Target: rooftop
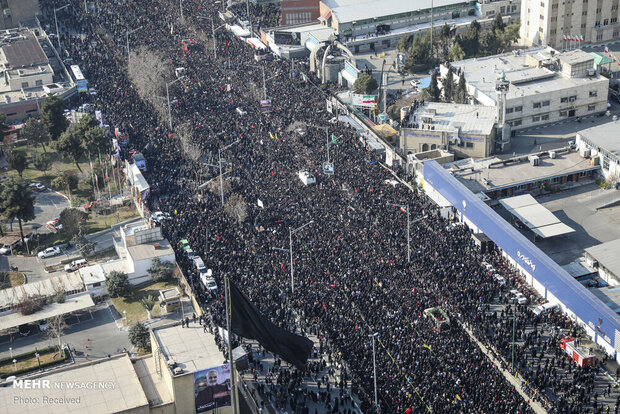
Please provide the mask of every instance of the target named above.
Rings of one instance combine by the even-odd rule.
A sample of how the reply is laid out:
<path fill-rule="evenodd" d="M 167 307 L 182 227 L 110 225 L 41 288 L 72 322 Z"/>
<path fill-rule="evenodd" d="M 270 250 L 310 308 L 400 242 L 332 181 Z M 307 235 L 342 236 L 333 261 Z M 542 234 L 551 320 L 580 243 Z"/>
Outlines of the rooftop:
<path fill-rule="evenodd" d="M 573 65 L 581 63 L 585 63 L 594 59 L 594 58 L 591 54 L 581 50 L 582 49 L 573 49 L 575 50 L 564 51 L 558 55 L 561 62 Z"/>
<path fill-rule="evenodd" d="M 620 156 L 620 132 L 620 123 L 616 122 L 610 122 L 594 127 L 589 128 L 578 132 L 579 135 L 589 141 L 594 145 L 600 147 L 610 153 Z"/>
<path fill-rule="evenodd" d="M 526 156 L 524 161 L 506 163 L 498 158 L 492 157 L 479 160 L 466 159 L 446 164 L 443 166 L 450 170 L 455 177 L 471 191 L 475 193 L 482 192 L 488 192 L 566 175 L 571 173 L 592 170 L 597 170 L 601 167 L 591 165 L 589 159 L 582 158 L 577 152 L 557 152 L 555 160 L 548 157 L 540 157 L 540 164 L 536 166 L 531 165 Z"/>
<path fill-rule="evenodd" d="M 586 253 L 599 262 L 599 265 L 604 267 L 610 272 L 620 278 L 620 255 L 618 254 L 620 251 L 620 239 L 614 240 L 591 247 L 585 249 Z"/>
<path fill-rule="evenodd" d="M 170 255 L 174 255 L 174 252 L 167 240 L 164 239 L 156 242 L 145 243 L 137 245 L 127 247 L 127 250 L 133 261 L 139 261 L 157 257 L 160 257 Z M 157 243 L 160 247 L 155 247 Z"/>
<path fill-rule="evenodd" d="M 78 273 L 68 273 L 46 279 L 36 282 L 21 285 L 6 289 L 0 290 L 0 309 L 14 306 L 21 302 L 24 298 L 35 295 L 50 296 L 54 295 L 59 291 L 63 291 L 67 292 L 84 290 L 84 284 Z"/>
<path fill-rule="evenodd" d="M 588 83 L 609 82 L 597 74 L 591 77 L 566 77 L 562 73 L 542 67 L 530 66 L 525 62 L 546 61 L 552 56 L 551 51 L 561 60 L 565 59 L 576 62 L 584 57 L 582 54 L 555 53 L 552 48 L 531 48 L 524 53 L 508 53 L 480 58 L 474 58 L 451 63 L 452 67 L 464 70 L 468 86 L 474 88 L 487 99 L 485 104 L 494 104 L 498 101 L 495 86 L 496 80 L 500 74 L 505 73 L 507 79 L 511 84 L 506 97 L 510 99 L 540 94 L 541 98 L 545 94 L 566 89 L 572 89 Z M 594 59 L 589 54 L 583 52 L 590 60 Z"/>
<path fill-rule="evenodd" d="M 430 2 L 423 0 L 412 0 L 408 1 L 396 0 L 321 0 L 335 16 L 339 23 L 358 21 L 386 16 L 390 16 L 413 11 L 430 9 Z M 467 4 L 467 1 L 459 0 L 435 0 L 434 7 L 437 8 L 457 4 Z"/>
<path fill-rule="evenodd" d="M 5 387 L 0 394 L 0 412 L 11 413 L 38 413 L 44 411 L 58 413 L 78 412 L 83 413 L 104 413 L 123 412 L 142 407 L 148 412 L 148 401 L 131 361 L 126 353 L 108 358 L 100 359 L 31 377 L 29 379 L 50 380 L 50 389 L 24 389 L 9 387 Z M 21 398 L 37 399 L 39 404 L 17 403 Z M 95 389 L 85 389 L 82 384 L 100 387 Z M 80 388 L 68 389 L 67 385 L 79 385 Z M 55 399 L 68 401 L 76 401 L 72 403 L 56 402 Z M 43 403 L 47 398 L 48 404 Z"/>
<path fill-rule="evenodd" d="M 202 326 L 197 323 L 190 323 L 189 328 L 182 328 L 181 324 L 175 322 L 174 324 L 156 328 L 153 328 L 152 332 L 162 351 L 166 359 L 172 360 L 186 372 L 192 372 L 211 367 L 220 365 L 224 362 L 224 358 L 215 342 L 213 335 L 204 333 Z"/>
<path fill-rule="evenodd" d="M 81 268 L 77 271 L 80 275 L 86 285 L 97 283 L 104 282 L 106 277 L 110 272 L 115 270 L 125 272 L 127 272 L 126 264 L 124 260 L 112 260 L 105 263 L 97 264 L 92 265 Z"/>
<path fill-rule="evenodd" d="M 416 118 L 415 123 L 421 123 L 423 118 L 429 119 L 432 118 L 432 124 L 435 130 L 454 132 L 455 128 L 459 127 L 462 134 L 486 135 L 490 134 L 496 121 L 497 110 L 493 107 L 478 105 L 471 105 L 450 103 L 428 102 L 418 108 L 413 114 Z M 413 117 L 409 117 L 409 128 L 414 122 Z M 421 125 L 431 125 L 423 123 Z"/>
<path fill-rule="evenodd" d="M 48 63 L 48 59 L 41 46 L 36 38 L 28 38 L 30 39 L 20 41 L 2 46 L 2 52 L 6 61 L 6 65 L 12 68 L 16 68 Z"/>

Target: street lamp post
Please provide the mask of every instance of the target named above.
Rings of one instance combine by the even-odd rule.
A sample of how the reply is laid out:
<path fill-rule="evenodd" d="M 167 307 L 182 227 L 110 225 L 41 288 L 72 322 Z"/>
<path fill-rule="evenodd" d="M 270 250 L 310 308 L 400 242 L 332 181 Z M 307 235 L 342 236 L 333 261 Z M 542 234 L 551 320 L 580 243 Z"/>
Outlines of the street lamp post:
<path fill-rule="evenodd" d="M 128 57 L 127 55 L 128 63 L 128 69 L 130 65 L 130 52 L 129 39 L 129 35 L 143 28 L 142 27 L 142 26 L 139 27 L 131 31 L 127 30 L 126 35 L 126 43 L 127 51 Z"/>
<path fill-rule="evenodd" d="M 217 59 L 217 43 L 216 39 L 215 32 L 221 28 L 226 26 L 225 24 L 221 25 L 216 28 L 214 24 L 214 19 L 212 18 L 207 17 L 203 16 L 196 16 L 196 18 L 201 19 L 210 19 L 211 21 L 212 35 L 213 39 L 214 55 L 214 59 Z"/>
<path fill-rule="evenodd" d="M 409 264 L 410 262 L 410 225 L 417 222 L 422 220 L 423 219 L 427 217 L 423 214 L 422 216 L 412 221 L 410 219 L 409 205 L 405 205 L 389 203 L 386 205 L 390 205 L 399 207 L 406 210 L 407 218 L 407 260 Z"/>
<path fill-rule="evenodd" d="M 219 170 L 220 188 L 221 200 L 222 208 L 224 205 L 224 197 L 223 186 L 222 167 L 221 152 L 231 147 L 236 144 L 241 140 L 237 139 L 236 141 L 230 144 L 223 148 L 218 149 L 218 160 Z"/>
<path fill-rule="evenodd" d="M 378 409 L 377 385 L 376 364 L 375 340 L 375 339 L 378 334 L 378 332 L 374 332 L 376 333 L 369 335 L 372 339 L 373 361 L 374 383 L 374 395 L 375 409 Z"/>
<path fill-rule="evenodd" d="M 14 365 L 14 370 L 17 371 L 17 367 L 16 364 L 17 360 L 15 359 L 12 360 L 12 361 Z"/>
<path fill-rule="evenodd" d="M 289 243 L 290 263 L 291 285 L 291 294 L 295 293 L 294 292 L 294 275 L 293 254 L 292 235 L 314 222 L 314 220 L 311 220 L 311 221 L 305 224 L 304 225 L 293 230 L 290 226 L 289 229 Z"/>
<path fill-rule="evenodd" d="M 38 362 L 39 370 L 41 369 L 40 356 L 40 355 L 37 351 L 35 354 L 36 358 L 37 356 Z"/>
<path fill-rule="evenodd" d="M 65 8 L 70 6 L 70 4 L 66 4 L 66 5 L 54 9 L 54 14 L 56 30 L 57 41 L 58 49 L 59 54 L 60 52 L 61 45 L 60 42 L 60 37 L 58 28 L 57 17 L 57 11 L 59 11 Z"/>
<path fill-rule="evenodd" d="M 11 358 L 13 358 L 12 347 L 9 347 L 10 355 Z"/>
<path fill-rule="evenodd" d="M 172 133 L 172 127 L 171 112 L 171 108 L 169 96 L 169 86 L 181 80 L 178 77 L 176 80 L 169 82 L 166 83 L 166 96 L 168 109 L 169 119 L 169 129 Z"/>
<path fill-rule="evenodd" d="M 515 342 L 516 314 L 516 310 L 514 306 L 513 307 L 513 323 L 512 342 L 512 354 L 511 369 L 511 373 L 514 374 L 514 356 Z"/>

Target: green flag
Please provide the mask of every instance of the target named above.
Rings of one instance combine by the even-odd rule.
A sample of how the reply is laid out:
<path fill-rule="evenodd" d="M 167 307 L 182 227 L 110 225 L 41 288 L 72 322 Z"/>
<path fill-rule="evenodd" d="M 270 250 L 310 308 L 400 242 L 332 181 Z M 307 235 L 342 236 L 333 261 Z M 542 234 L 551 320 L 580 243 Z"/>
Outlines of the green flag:
<path fill-rule="evenodd" d="M 333 132 L 331 136 L 332 142 L 332 144 L 338 144 L 337 140 Z"/>

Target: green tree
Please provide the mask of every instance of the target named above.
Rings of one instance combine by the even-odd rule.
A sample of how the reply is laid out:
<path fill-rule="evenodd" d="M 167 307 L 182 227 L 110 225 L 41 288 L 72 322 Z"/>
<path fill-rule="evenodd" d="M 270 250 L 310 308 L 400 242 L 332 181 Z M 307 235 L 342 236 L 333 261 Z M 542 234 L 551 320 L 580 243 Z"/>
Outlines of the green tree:
<path fill-rule="evenodd" d="M 56 149 L 64 156 L 73 158 L 75 164 L 80 172 L 82 172 L 81 168 L 78 162 L 80 158 L 84 156 L 84 148 L 82 144 L 82 140 L 78 132 L 77 128 L 71 127 L 62 133 L 59 140 L 55 144 Z"/>
<path fill-rule="evenodd" d="M 450 67 L 446 75 L 442 80 L 442 84 L 443 88 L 444 98 L 446 102 L 453 102 L 456 85 L 454 80 L 454 76 L 451 68 Z"/>
<path fill-rule="evenodd" d="M 519 33 L 520 29 L 520 21 L 515 19 L 510 25 L 506 26 L 502 32 L 498 35 L 502 50 L 504 50 L 511 46 L 515 42 L 519 39 L 520 35 Z"/>
<path fill-rule="evenodd" d="M 147 312 L 148 319 L 151 320 L 152 318 L 152 310 L 155 305 L 156 302 L 156 298 L 152 295 L 148 295 L 140 300 L 141 305 L 144 307 Z"/>
<path fill-rule="evenodd" d="M 38 170 L 44 173 L 44 175 L 46 171 L 50 170 L 52 163 L 52 162 L 49 158 L 46 153 L 42 153 L 44 154 L 39 154 L 34 158 L 33 162 L 33 166 Z"/>
<path fill-rule="evenodd" d="M 17 171 L 20 178 L 22 178 L 23 171 L 27 168 L 28 164 L 28 160 L 25 154 L 21 151 L 13 151 L 9 157 L 9 163 L 11 167 Z"/>
<path fill-rule="evenodd" d="M 11 177 L 4 183 L 2 191 L 0 195 L 0 211 L 11 223 L 14 219 L 18 219 L 22 244 L 26 246 L 24 239 L 22 223 L 35 219 L 35 215 L 34 202 L 35 198 L 29 186 L 22 180 Z"/>
<path fill-rule="evenodd" d="M 486 30 L 480 35 L 479 40 L 480 51 L 485 55 L 493 55 L 498 53 L 500 46 L 499 40 L 495 32 L 490 30 Z"/>
<path fill-rule="evenodd" d="M 356 80 L 353 86 L 355 91 L 358 93 L 364 93 L 369 94 L 378 88 L 378 84 L 376 80 L 370 75 L 365 73 L 361 73 Z"/>
<path fill-rule="evenodd" d="M 66 191 L 71 194 L 71 190 L 77 189 L 79 181 L 77 177 L 73 173 L 72 171 L 66 171 L 61 175 L 52 180 L 51 184 L 52 188 L 62 191 Z"/>
<path fill-rule="evenodd" d="M 140 322 L 136 322 L 129 327 L 128 334 L 128 338 L 131 344 L 137 348 L 149 351 L 151 349 L 150 336 L 149 330 L 144 324 Z"/>
<path fill-rule="evenodd" d="M 163 262 L 158 258 L 154 258 L 152 262 L 151 268 L 147 270 L 150 276 L 157 282 L 165 281 L 172 277 L 174 265 L 170 262 Z"/>
<path fill-rule="evenodd" d="M 430 63 L 430 32 L 426 32 L 421 36 L 416 36 L 411 47 L 409 49 L 405 59 L 405 66 L 408 71 L 412 72 L 429 67 Z"/>
<path fill-rule="evenodd" d="M 21 136 L 29 142 L 35 145 L 40 145 L 42 149 L 46 152 L 45 144 L 50 140 L 50 135 L 46 126 L 42 121 L 35 119 L 29 119 L 23 126 L 21 130 Z"/>
<path fill-rule="evenodd" d="M 492 31 L 495 32 L 503 32 L 505 28 L 505 24 L 502 17 L 501 13 L 498 13 L 495 18 L 492 24 Z"/>
<path fill-rule="evenodd" d="M 398 44 L 397 49 L 402 52 L 406 52 L 411 46 L 412 42 L 412 36 L 410 35 L 403 35 L 400 39 Z"/>
<path fill-rule="evenodd" d="M 9 128 L 7 124 L 6 123 L 6 116 L 4 113 L 0 112 L 0 141 L 2 141 L 3 136 L 4 138 L 5 131 Z"/>
<path fill-rule="evenodd" d="M 466 86 L 466 83 L 464 74 L 463 72 L 460 76 L 456 92 L 456 102 L 464 104 L 467 103 L 468 97 Z"/>
<path fill-rule="evenodd" d="M 47 128 L 52 139 L 53 140 L 57 140 L 60 136 L 68 127 L 69 123 L 64 114 L 65 105 L 63 100 L 60 98 L 55 96 L 47 97 L 41 106 L 41 119 Z"/>
<path fill-rule="evenodd" d="M 101 154 L 107 155 L 108 148 L 110 147 L 110 142 L 105 135 L 104 129 L 98 126 L 94 126 L 96 127 L 89 128 L 85 133 L 83 137 L 83 142 L 86 149 L 89 154 L 93 157 L 95 157 Z"/>
<path fill-rule="evenodd" d="M 466 32 L 464 37 L 462 38 L 462 42 L 461 46 L 465 52 L 467 56 L 476 56 L 479 52 L 479 39 L 481 28 L 480 24 L 475 20 L 471 22 L 471 23 Z"/>
<path fill-rule="evenodd" d="M 448 60 L 451 62 L 462 60 L 465 56 L 465 53 L 458 42 L 455 42 L 451 48 L 448 54 Z"/>
<path fill-rule="evenodd" d="M 112 271 L 106 278 L 105 283 L 107 290 L 108 294 L 113 298 L 118 297 L 124 297 L 128 296 L 131 292 L 132 288 L 130 282 L 129 282 L 127 273 L 119 271 Z"/>
<path fill-rule="evenodd" d="M 86 222 L 88 215 L 83 211 L 79 209 L 75 208 L 66 208 L 60 212 L 60 222 L 63 226 L 63 229 L 70 239 L 78 234 L 83 226 Z"/>
<path fill-rule="evenodd" d="M 89 241 L 86 237 L 83 231 L 83 227 L 80 227 L 77 232 L 73 239 L 74 243 L 75 243 L 78 250 L 83 258 L 86 259 L 94 253 L 96 243 Z"/>
<path fill-rule="evenodd" d="M 437 76 L 436 72 L 434 72 L 431 78 L 431 82 L 428 88 L 427 89 L 428 94 L 431 101 L 436 102 L 438 101 L 440 96 L 440 92 L 441 92 L 438 86 Z"/>
<path fill-rule="evenodd" d="M 99 122 L 93 115 L 89 114 L 84 114 L 80 119 L 76 126 L 77 131 L 80 136 L 84 136 L 89 129 L 99 126 Z"/>

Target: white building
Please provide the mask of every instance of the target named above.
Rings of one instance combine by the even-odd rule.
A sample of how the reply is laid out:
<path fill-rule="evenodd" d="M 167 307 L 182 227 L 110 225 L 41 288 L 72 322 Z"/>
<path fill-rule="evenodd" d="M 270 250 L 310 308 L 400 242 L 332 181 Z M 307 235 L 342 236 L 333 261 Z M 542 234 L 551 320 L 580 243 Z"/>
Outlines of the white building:
<path fill-rule="evenodd" d="M 620 39 L 620 26 L 618 22 L 618 0 L 580 1 L 573 2 L 561 0 L 540 1 L 536 0 L 521 0 L 521 23 L 520 33 L 522 40 L 528 45 L 546 45 L 558 48 L 565 48 L 570 46 L 569 42 L 564 41 L 563 35 L 583 36 L 583 42 L 571 42 L 572 44 L 579 43 L 598 43 Z"/>
<path fill-rule="evenodd" d="M 464 73 L 468 92 L 474 103 L 490 106 L 500 107 L 499 119 L 504 119 L 515 130 L 548 124 L 576 117 L 590 116 L 606 111 L 609 80 L 597 74 L 593 67 L 593 56 L 578 49 L 560 53 L 551 48 L 535 48 L 522 53 L 518 51 L 504 54 L 455 62 L 451 64 L 457 79 Z M 509 87 L 505 95 L 505 105 L 501 105 L 504 97 L 496 91 L 497 82 L 504 78 Z M 442 77 L 447 73 L 448 67 L 441 65 Z"/>
<path fill-rule="evenodd" d="M 601 166 L 601 172 L 605 179 L 613 185 L 617 187 L 620 180 L 620 122 L 615 121 L 579 131 L 576 136 L 576 144 L 580 152 L 585 155 L 589 151 L 588 155 L 596 164 Z"/>

